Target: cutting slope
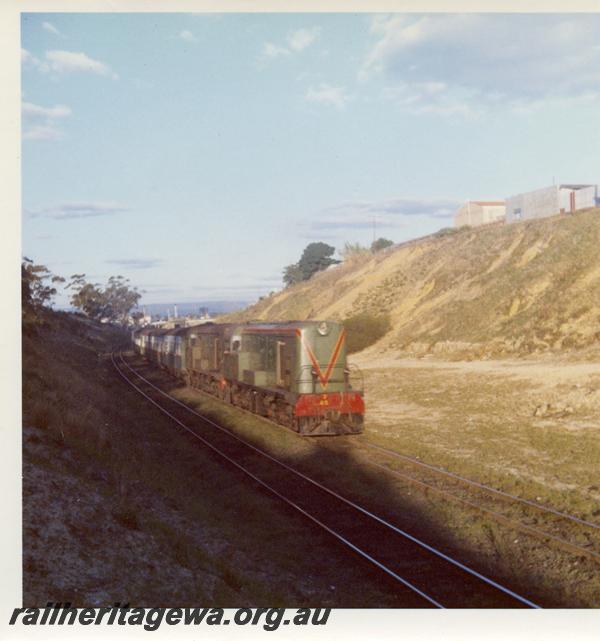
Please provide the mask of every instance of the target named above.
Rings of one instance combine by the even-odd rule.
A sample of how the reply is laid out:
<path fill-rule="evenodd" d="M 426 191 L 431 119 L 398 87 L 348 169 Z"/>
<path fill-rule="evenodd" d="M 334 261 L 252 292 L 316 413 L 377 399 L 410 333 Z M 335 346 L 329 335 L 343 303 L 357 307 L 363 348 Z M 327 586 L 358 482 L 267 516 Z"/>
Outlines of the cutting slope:
<path fill-rule="evenodd" d="M 600 207 L 575 214 L 515 224 L 453 230 L 391 248 L 381 254 L 361 256 L 316 275 L 311 279 L 269 297 L 244 311 L 227 316 L 232 320 L 272 320 L 326 318 L 342 320 L 357 313 L 388 314 L 392 322 L 390 332 L 376 344 L 375 349 L 416 354 L 428 353 L 481 356 L 539 352 L 592 346 L 600 344 Z"/>

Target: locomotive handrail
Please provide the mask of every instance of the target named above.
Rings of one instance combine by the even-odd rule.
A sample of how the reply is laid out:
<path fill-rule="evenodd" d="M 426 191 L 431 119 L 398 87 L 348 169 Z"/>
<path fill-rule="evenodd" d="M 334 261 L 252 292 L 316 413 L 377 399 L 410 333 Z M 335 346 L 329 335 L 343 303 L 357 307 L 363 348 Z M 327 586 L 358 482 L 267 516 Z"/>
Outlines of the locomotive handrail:
<path fill-rule="evenodd" d="M 360 386 L 359 391 L 364 392 L 364 375 L 361 369 L 357 365 L 353 363 L 349 363 L 346 370 L 344 370 L 348 372 L 348 377 L 353 373 L 357 374 L 360 378 Z M 348 379 L 348 384 L 350 385 L 349 377 Z"/>
<path fill-rule="evenodd" d="M 312 365 L 313 364 L 302 364 L 299 366 L 301 370 L 311 369 L 315 376 L 317 376 L 317 374 Z M 338 365 L 334 366 L 333 371 L 340 368 L 340 367 L 344 367 L 341 365 Z M 321 366 L 327 366 L 327 363 L 318 363 L 320 367 Z"/>

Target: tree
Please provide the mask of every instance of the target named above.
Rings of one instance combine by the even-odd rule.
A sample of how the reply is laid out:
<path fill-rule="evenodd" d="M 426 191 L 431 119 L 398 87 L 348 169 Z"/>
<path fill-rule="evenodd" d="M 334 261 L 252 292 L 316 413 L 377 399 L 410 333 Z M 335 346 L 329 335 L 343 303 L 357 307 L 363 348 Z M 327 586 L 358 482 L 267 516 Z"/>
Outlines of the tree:
<path fill-rule="evenodd" d="M 291 264 L 284 268 L 283 276 L 283 280 L 286 286 L 290 286 L 304 280 L 302 271 L 297 263 L 295 264 Z"/>
<path fill-rule="evenodd" d="M 104 320 L 126 324 L 129 312 L 137 303 L 141 296 L 137 288 L 128 286 L 129 280 L 121 276 L 111 276 L 103 290 L 98 284 L 88 283 L 85 278 L 85 274 L 73 274 L 67 288 L 72 290 L 71 304 L 82 311 L 86 315 L 95 320 Z"/>
<path fill-rule="evenodd" d="M 371 243 L 371 252 L 376 253 L 393 245 L 393 241 L 383 238 L 379 238 Z"/>
<path fill-rule="evenodd" d="M 312 242 L 304 250 L 302 255 L 298 263 L 298 267 L 302 273 L 303 280 L 307 280 L 313 276 L 316 272 L 323 270 L 334 264 L 337 264 L 341 261 L 331 258 L 336 248 L 322 242 Z"/>
<path fill-rule="evenodd" d="M 106 302 L 105 313 L 105 317 L 111 321 L 126 324 L 128 315 L 131 309 L 136 306 L 141 296 L 136 287 L 129 287 L 129 280 L 119 275 L 110 277 L 107 285 L 104 291 L 104 297 Z"/>
<path fill-rule="evenodd" d="M 51 285 L 47 284 L 49 280 L 52 284 L 65 282 L 64 278 L 54 275 L 45 265 L 36 265 L 30 258 L 24 257 L 21 265 L 22 287 L 22 311 L 23 319 L 32 320 L 36 319 L 44 307 L 52 305 L 52 300 L 57 292 L 56 288 Z"/>
<path fill-rule="evenodd" d="M 98 320 L 102 318 L 106 302 L 104 298 L 103 293 L 98 284 L 94 284 L 88 283 L 85 279 L 85 274 L 74 274 L 65 289 L 72 289 L 71 304 L 90 318 Z"/>

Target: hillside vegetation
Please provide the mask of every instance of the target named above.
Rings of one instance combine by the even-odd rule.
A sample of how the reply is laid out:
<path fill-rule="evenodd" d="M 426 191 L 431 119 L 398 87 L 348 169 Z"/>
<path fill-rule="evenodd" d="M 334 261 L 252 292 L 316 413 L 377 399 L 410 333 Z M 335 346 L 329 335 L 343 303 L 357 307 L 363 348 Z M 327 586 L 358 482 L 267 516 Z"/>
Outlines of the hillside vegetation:
<path fill-rule="evenodd" d="M 600 339 L 600 207 L 566 216 L 559 216 L 515 224 L 456 229 L 391 248 L 377 254 L 359 255 L 265 299 L 250 308 L 225 317 L 236 321 L 328 318 L 342 320 L 364 314 L 389 317 L 390 330 L 370 349 L 408 355 L 433 354 L 452 357 L 484 358 L 599 346 Z"/>

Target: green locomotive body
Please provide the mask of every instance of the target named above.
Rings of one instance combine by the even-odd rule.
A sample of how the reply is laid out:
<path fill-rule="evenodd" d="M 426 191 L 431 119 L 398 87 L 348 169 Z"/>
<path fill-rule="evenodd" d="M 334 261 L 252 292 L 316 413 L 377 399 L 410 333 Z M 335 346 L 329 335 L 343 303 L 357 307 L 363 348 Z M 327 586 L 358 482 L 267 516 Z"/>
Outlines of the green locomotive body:
<path fill-rule="evenodd" d="M 357 433 L 363 430 L 364 404 L 362 390 L 352 389 L 346 358 L 345 330 L 340 323 L 328 321 L 300 321 L 275 323 L 217 324 L 209 323 L 192 327 L 169 330 L 143 329 L 133 334 L 134 348 L 142 355 L 183 379 L 192 387 L 209 393 L 235 405 L 275 421 L 305 435 Z"/>

